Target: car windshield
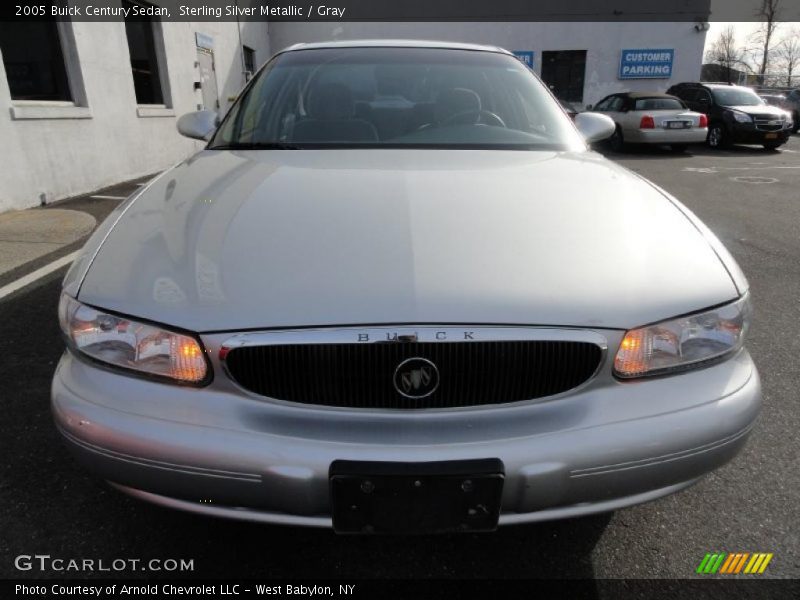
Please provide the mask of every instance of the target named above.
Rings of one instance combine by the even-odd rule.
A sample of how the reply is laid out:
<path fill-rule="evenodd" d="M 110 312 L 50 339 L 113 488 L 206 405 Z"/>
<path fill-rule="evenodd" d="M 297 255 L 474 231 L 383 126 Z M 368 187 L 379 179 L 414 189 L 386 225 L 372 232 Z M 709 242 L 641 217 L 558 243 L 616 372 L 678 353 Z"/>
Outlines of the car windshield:
<path fill-rule="evenodd" d="M 635 100 L 634 110 L 681 110 L 684 108 L 682 103 L 680 100 L 672 98 L 643 98 Z"/>
<path fill-rule="evenodd" d="M 716 89 L 712 90 L 713 95 L 717 103 L 722 106 L 755 106 L 765 104 L 763 100 L 753 91 L 745 89 L 729 88 L 731 89 Z"/>
<path fill-rule="evenodd" d="M 281 149 L 361 147 L 378 148 L 387 147 L 537 149 L 565 150 L 584 147 L 578 132 L 545 87 L 520 61 L 506 54 L 485 51 L 422 48 L 352 47 L 287 51 L 274 58 L 251 83 L 224 120 L 208 147 L 214 149 L 276 148 Z"/>

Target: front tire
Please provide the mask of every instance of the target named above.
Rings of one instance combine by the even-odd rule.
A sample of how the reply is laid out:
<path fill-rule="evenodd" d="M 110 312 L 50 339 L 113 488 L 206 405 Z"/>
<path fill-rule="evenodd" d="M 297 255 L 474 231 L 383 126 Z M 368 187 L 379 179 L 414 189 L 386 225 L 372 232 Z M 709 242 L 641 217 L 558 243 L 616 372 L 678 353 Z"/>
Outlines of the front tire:
<path fill-rule="evenodd" d="M 719 124 L 716 124 L 709 127 L 707 138 L 707 145 L 715 150 L 727 146 L 727 134 L 723 126 Z"/>
<path fill-rule="evenodd" d="M 612 151 L 619 153 L 624 152 L 625 148 L 625 143 L 621 129 L 619 126 L 617 126 L 613 135 L 609 139 L 609 145 Z"/>
<path fill-rule="evenodd" d="M 792 133 L 795 134 L 800 130 L 800 112 L 796 111 L 793 114 L 793 122 Z"/>

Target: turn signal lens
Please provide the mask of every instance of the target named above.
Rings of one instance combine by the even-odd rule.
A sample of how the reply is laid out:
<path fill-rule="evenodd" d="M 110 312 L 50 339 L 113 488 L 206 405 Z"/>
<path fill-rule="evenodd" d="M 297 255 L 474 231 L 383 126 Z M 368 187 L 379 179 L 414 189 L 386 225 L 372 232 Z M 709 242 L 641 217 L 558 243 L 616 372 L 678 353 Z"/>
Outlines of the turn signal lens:
<path fill-rule="evenodd" d="M 640 129 L 654 129 L 655 125 L 654 118 L 649 115 L 645 115 L 641 117 L 640 124 Z"/>
<path fill-rule="evenodd" d="M 614 372 L 618 377 L 627 378 L 655 375 L 702 366 L 709 361 L 728 355 L 741 348 L 749 324 L 751 311 L 748 296 L 744 296 L 733 303 L 703 312 L 628 331 L 622 340 L 614 362 Z"/>
<path fill-rule="evenodd" d="M 73 348 L 89 357 L 107 364 L 143 373 L 188 383 L 201 383 L 206 379 L 208 368 L 203 349 L 195 338 L 123 317 L 105 313 L 85 305 L 62 293 L 59 305 L 59 319 L 62 330 Z"/>
<path fill-rule="evenodd" d="M 698 127 L 701 128 L 707 128 L 708 126 L 708 119 L 706 114 L 700 114 Z"/>
<path fill-rule="evenodd" d="M 200 381 L 205 378 L 206 370 L 206 365 L 202 350 L 197 341 L 191 338 L 174 336 L 170 342 L 176 347 L 171 349 L 170 356 L 171 360 L 172 376 L 178 379 L 186 381 Z"/>

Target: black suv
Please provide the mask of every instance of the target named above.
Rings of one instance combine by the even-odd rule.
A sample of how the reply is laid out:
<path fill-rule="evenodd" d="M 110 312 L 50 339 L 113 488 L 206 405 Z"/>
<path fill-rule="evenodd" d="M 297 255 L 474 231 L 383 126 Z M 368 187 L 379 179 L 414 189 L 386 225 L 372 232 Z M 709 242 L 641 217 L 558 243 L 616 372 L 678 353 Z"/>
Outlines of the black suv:
<path fill-rule="evenodd" d="M 786 92 L 785 108 L 792 113 L 794 125 L 792 131 L 796 134 L 800 129 L 800 88 Z"/>
<path fill-rule="evenodd" d="M 786 142 L 791 132 L 792 122 L 788 112 L 780 108 L 768 105 L 750 88 L 720 83 L 680 83 L 668 88 L 667 93 L 681 98 L 691 110 L 707 114 L 708 118 L 708 131 L 707 142 L 710 147 L 717 148 L 733 143 L 760 144 L 769 149 L 774 149 Z"/>

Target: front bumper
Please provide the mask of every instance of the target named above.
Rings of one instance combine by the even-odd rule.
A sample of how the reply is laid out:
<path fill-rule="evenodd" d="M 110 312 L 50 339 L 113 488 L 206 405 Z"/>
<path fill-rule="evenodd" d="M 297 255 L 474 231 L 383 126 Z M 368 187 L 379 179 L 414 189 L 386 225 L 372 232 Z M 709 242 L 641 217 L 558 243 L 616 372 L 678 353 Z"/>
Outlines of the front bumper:
<path fill-rule="evenodd" d="M 665 129 L 661 128 L 653 129 L 635 129 L 625 130 L 623 134 L 625 141 L 633 143 L 650 144 L 700 144 L 705 143 L 708 131 L 707 128 L 701 128 L 693 127 L 686 129 Z"/>
<path fill-rule="evenodd" d="M 766 131 L 757 129 L 752 123 L 736 123 L 730 126 L 730 142 L 744 144 L 785 143 L 788 139 L 791 133 L 791 129 L 787 128 L 774 131 Z"/>
<path fill-rule="evenodd" d="M 568 395 L 546 401 L 466 411 L 367 412 L 272 403 L 223 389 L 180 387 L 121 375 L 97 368 L 66 353 L 58 366 L 51 391 L 54 419 L 70 450 L 89 470 L 135 496 L 164 505 L 206 514 L 277 523 L 320 526 L 330 526 L 329 467 L 334 460 L 418 462 L 499 458 L 506 468 L 500 524 L 553 519 L 607 511 L 647 501 L 682 489 L 731 459 L 742 448 L 760 409 L 760 380 L 748 353 L 744 350 L 725 362 L 680 375 L 625 383 L 598 374 L 595 383 Z"/>

